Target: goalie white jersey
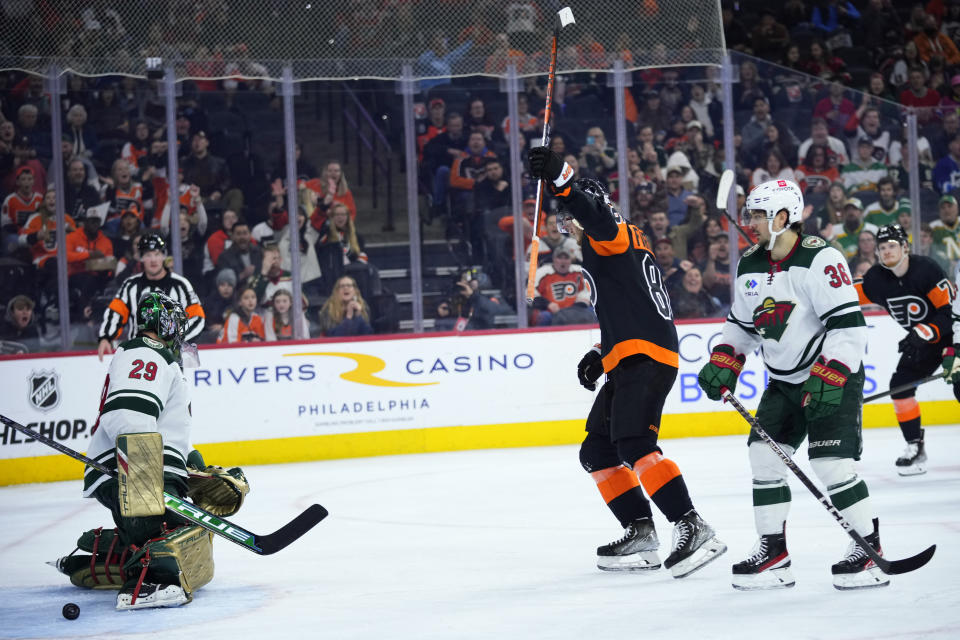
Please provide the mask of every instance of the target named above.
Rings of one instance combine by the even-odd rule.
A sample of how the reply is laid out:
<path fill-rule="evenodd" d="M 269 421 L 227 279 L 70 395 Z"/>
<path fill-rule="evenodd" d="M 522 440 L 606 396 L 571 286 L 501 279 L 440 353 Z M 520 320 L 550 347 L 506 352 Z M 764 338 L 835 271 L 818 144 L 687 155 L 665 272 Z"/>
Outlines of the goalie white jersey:
<path fill-rule="evenodd" d="M 124 433 L 159 432 L 163 440 L 164 473 L 187 477 L 186 460 L 193 448 L 190 438 L 191 419 L 189 389 L 181 368 L 170 351 L 161 343 L 143 335 L 120 345 L 111 360 L 101 400 L 100 412 L 87 453 L 88 457 L 109 468 L 116 469 L 117 464 L 115 450 L 117 436 Z M 95 489 L 109 478 L 97 469 L 87 467 L 84 476 L 83 497 L 91 497 Z"/>
<path fill-rule="evenodd" d="M 841 253 L 815 236 L 800 236 L 790 254 L 779 262 L 770 261 L 770 252 L 755 245 L 745 252 L 738 265 L 735 299 L 723 328 L 723 342 L 732 346 L 737 353 L 750 354 L 760 345 L 762 358 L 772 378 L 791 383 L 803 383 L 817 357 L 822 354 L 826 360 L 837 359 L 855 372 L 860 369 L 866 345 L 866 326 L 846 261 Z"/>

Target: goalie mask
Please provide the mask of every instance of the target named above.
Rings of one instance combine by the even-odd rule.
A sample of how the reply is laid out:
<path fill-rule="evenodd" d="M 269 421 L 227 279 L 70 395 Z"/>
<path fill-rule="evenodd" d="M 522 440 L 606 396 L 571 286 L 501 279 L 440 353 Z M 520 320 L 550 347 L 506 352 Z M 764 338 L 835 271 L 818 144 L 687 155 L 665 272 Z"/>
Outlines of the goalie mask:
<path fill-rule="evenodd" d="M 907 248 L 909 239 L 907 233 L 899 223 L 894 223 L 881 227 L 877 233 L 877 245 L 876 254 L 880 265 L 890 270 L 895 270 L 901 265 L 908 255 Z M 887 243 L 898 243 L 900 247 L 900 256 L 898 261 L 893 266 L 888 266 L 882 258 L 880 249 Z"/>
<path fill-rule="evenodd" d="M 165 294 L 157 292 L 144 293 L 139 302 L 136 310 L 137 332 L 138 336 L 146 331 L 154 332 L 179 361 L 180 358 L 186 320 L 186 316 L 180 304 Z"/>
<path fill-rule="evenodd" d="M 766 250 L 772 250 L 777 237 L 788 229 L 791 224 L 802 222 L 802 214 L 804 206 L 802 192 L 796 183 L 788 180 L 772 180 L 760 184 L 750 191 L 746 201 L 745 212 L 747 219 L 743 222 L 749 225 L 749 218 L 753 211 L 761 211 L 765 213 L 770 234 L 770 240 Z M 781 210 L 787 210 L 788 219 L 782 230 L 778 231 L 773 231 L 773 220 Z"/>

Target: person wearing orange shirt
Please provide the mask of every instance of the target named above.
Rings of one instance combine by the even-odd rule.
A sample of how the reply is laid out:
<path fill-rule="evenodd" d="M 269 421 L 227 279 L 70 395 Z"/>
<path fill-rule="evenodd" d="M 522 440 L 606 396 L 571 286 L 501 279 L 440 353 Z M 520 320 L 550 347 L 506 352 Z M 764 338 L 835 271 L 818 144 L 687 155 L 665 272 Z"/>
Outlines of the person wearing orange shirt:
<path fill-rule="evenodd" d="M 265 340 L 265 328 L 262 317 L 256 312 L 257 304 L 257 294 L 253 287 L 247 286 L 240 290 L 236 309 L 229 312 L 224 321 L 224 326 L 216 343 L 260 342 Z"/>
<path fill-rule="evenodd" d="M 17 169 L 16 186 L 16 191 L 10 194 L 4 199 L 0 213 L 0 225 L 7 229 L 14 229 L 18 231 L 26 222 L 30 215 L 34 213 L 43 201 L 43 196 L 34 192 L 34 185 L 35 177 L 33 171 L 28 167 L 24 166 Z"/>
<path fill-rule="evenodd" d="M 101 230 L 101 219 L 95 215 L 83 217 L 77 220 L 82 226 L 66 236 L 66 253 L 71 302 L 71 307 L 83 307 L 105 287 L 116 265 L 116 260 L 113 256 L 112 242 Z"/>
<path fill-rule="evenodd" d="M 334 160 L 327 163 L 320 178 L 309 180 L 305 185 L 317 194 L 317 200 L 314 211 L 311 215 L 311 225 L 320 230 L 331 206 L 335 203 L 343 203 L 348 209 L 351 219 L 355 221 L 357 214 L 357 207 L 351 190 L 339 161 Z"/>
<path fill-rule="evenodd" d="M 20 232 L 19 237 L 19 244 L 29 248 L 33 258 L 32 262 L 42 273 L 45 269 L 47 264 L 55 265 L 56 249 L 56 193 L 53 188 L 49 188 L 36 212 L 29 217 Z M 71 216 L 65 215 L 67 235 L 77 230 L 77 224 Z M 50 258 L 54 258 L 54 262 L 50 262 Z"/>

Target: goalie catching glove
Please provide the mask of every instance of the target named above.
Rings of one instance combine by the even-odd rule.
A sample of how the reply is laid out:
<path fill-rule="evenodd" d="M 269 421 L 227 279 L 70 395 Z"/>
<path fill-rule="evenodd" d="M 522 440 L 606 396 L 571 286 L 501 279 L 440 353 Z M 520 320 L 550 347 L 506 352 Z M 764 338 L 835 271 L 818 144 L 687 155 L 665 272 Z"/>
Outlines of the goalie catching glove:
<path fill-rule="evenodd" d="M 604 369 L 599 345 L 595 345 L 592 349 L 585 354 L 579 363 L 577 370 L 579 383 L 585 388 L 591 391 L 596 391 L 596 382 L 604 374 Z"/>
<path fill-rule="evenodd" d="M 738 378 L 745 362 L 745 354 L 737 355 L 733 347 L 725 344 L 715 346 L 712 351 L 710 361 L 703 367 L 698 375 L 698 383 L 711 400 L 720 400 L 722 396 L 722 391 L 724 387 L 734 394 Z"/>
<path fill-rule="evenodd" d="M 188 497 L 198 506 L 218 516 L 230 516 L 237 512 L 242 505 L 244 498 L 249 491 L 249 485 L 242 470 L 238 466 L 228 469 L 218 466 L 207 466 L 203 469 L 189 468 L 189 486 Z"/>
<path fill-rule="evenodd" d="M 835 413 L 840 406 L 843 395 L 843 388 L 851 373 L 847 366 L 836 360 L 827 361 L 821 355 L 811 368 L 810 377 L 803 383 L 801 404 L 804 408 L 805 417 L 809 420 L 819 419 Z"/>
<path fill-rule="evenodd" d="M 546 147 L 541 146 L 531 149 L 528 153 L 531 175 L 535 178 L 541 178 L 547 180 L 554 195 L 569 195 L 569 189 L 574 177 L 574 170 L 564 161 L 562 156 Z"/>

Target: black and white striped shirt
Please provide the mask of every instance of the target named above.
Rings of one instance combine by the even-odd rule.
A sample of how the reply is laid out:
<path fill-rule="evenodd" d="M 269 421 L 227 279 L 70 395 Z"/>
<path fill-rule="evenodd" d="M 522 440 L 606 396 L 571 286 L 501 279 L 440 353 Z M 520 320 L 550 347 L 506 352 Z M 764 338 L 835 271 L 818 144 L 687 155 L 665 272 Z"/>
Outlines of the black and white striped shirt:
<path fill-rule="evenodd" d="M 160 280 L 149 280 L 144 273 L 134 275 L 124 280 L 116 295 L 107 307 L 99 332 L 99 339 L 114 340 L 119 338 L 126 324 L 128 340 L 136 334 L 136 321 L 135 314 L 138 302 L 145 293 L 158 292 L 166 294 L 182 306 L 187 317 L 185 329 L 185 340 L 192 340 L 202 332 L 205 324 L 205 315 L 198 296 L 190 282 L 182 276 L 168 271 Z"/>

